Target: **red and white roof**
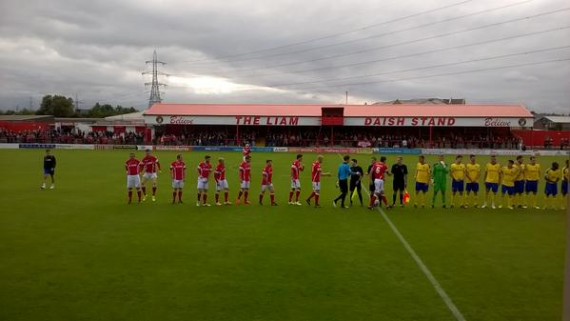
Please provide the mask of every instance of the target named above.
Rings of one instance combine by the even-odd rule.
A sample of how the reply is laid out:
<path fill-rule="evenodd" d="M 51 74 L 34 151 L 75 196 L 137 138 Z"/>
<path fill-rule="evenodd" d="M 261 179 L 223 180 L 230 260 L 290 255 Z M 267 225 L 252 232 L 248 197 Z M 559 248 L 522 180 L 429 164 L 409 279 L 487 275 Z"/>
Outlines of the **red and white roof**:
<path fill-rule="evenodd" d="M 271 126 L 321 126 L 322 108 L 343 108 L 345 126 L 434 126 L 479 127 L 520 127 L 531 126 L 533 116 L 527 108 L 521 105 L 367 105 L 256 105 L 198 104 L 156 104 L 144 113 L 146 124 L 218 125 L 248 125 Z"/>

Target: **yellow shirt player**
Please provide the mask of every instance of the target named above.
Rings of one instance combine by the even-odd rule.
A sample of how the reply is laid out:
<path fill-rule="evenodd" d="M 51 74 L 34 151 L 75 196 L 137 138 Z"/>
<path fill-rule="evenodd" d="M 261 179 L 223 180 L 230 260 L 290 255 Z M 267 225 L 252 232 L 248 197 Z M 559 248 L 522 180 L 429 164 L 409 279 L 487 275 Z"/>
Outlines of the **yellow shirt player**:
<path fill-rule="evenodd" d="M 553 208 L 551 209 L 556 209 L 553 202 L 556 198 L 558 194 L 558 183 L 562 177 L 562 172 L 559 168 L 559 164 L 557 162 L 553 162 L 551 167 L 545 173 L 546 187 L 545 185 L 546 203 L 544 209 L 548 209 L 549 205 Z"/>
<path fill-rule="evenodd" d="M 562 195 L 564 198 L 565 199 L 568 193 L 570 177 L 570 162 L 567 158 L 566 162 L 566 166 L 565 166 L 562 171 L 563 175 L 561 186 Z"/>
<path fill-rule="evenodd" d="M 425 194 L 427 194 L 429 188 L 429 184 L 431 176 L 431 169 L 429 164 L 425 163 L 425 158 L 422 154 L 419 158 L 419 162 L 417 163 L 416 170 L 415 181 L 416 179 L 416 196 L 415 198 L 416 200 L 414 205 L 416 208 L 419 202 L 423 208 L 425 205 Z"/>
<path fill-rule="evenodd" d="M 538 182 L 540 178 L 541 169 L 539 164 L 536 161 L 536 157 L 531 155 L 530 159 L 530 163 L 525 165 L 524 172 L 524 176 L 526 180 L 525 187 L 525 192 L 530 203 L 532 204 L 530 205 L 536 209 L 540 209 L 537 205 Z"/>
<path fill-rule="evenodd" d="M 490 163 L 486 164 L 485 181 L 486 193 L 485 202 L 481 208 L 485 208 L 487 205 L 487 199 L 490 198 L 491 200 L 491 206 L 494 210 L 495 206 L 494 199 L 498 191 L 499 184 L 500 180 L 501 168 L 500 164 L 497 163 L 496 156 L 492 154 Z"/>
<path fill-rule="evenodd" d="M 470 155 L 470 163 L 466 164 L 466 177 L 465 175 L 467 199 L 471 198 L 474 202 L 474 207 L 478 207 L 477 201 L 477 197 L 479 189 L 479 182 L 481 174 L 481 168 L 480 164 L 476 163 L 476 155 Z"/>
<path fill-rule="evenodd" d="M 459 194 L 461 198 L 460 207 L 463 208 L 464 206 L 464 201 L 462 197 L 464 190 L 465 171 L 466 169 L 465 164 L 462 163 L 462 156 L 458 155 L 454 163 L 450 165 L 450 174 L 452 178 L 452 191 L 451 208 L 455 207 L 456 194 Z"/>
<path fill-rule="evenodd" d="M 525 166 L 523 156 L 518 155 L 514 167 L 516 167 L 518 171 L 518 175 L 515 179 L 515 182 L 513 204 L 514 206 L 518 206 L 519 208 L 523 208 L 524 199 L 525 179 L 524 173 L 525 171 Z"/>
<path fill-rule="evenodd" d="M 515 180 L 519 172 L 518 168 L 514 166 L 514 162 L 512 160 L 508 160 L 508 165 L 503 167 L 501 170 L 502 184 L 502 188 L 503 202 L 504 204 L 506 199 L 506 205 L 509 209 L 513 209 L 511 204 L 511 200 L 515 192 Z"/>

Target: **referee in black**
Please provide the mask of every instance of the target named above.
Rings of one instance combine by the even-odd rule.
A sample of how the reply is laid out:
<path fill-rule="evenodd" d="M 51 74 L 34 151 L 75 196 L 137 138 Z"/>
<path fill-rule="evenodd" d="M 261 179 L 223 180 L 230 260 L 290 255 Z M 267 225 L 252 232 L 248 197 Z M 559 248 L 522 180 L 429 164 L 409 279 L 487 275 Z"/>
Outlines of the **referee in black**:
<path fill-rule="evenodd" d="M 393 200 L 392 207 L 396 206 L 396 198 L 399 193 L 400 206 L 402 207 L 404 206 L 403 201 L 404 194 L 407 187 L 407 179 L 408 171 L 407 166 L 403 162 L 403 157 L 398 157 L 396 163 L 392 166 L 391 171 L 393 178 Z"/>
<path fill-rule="evenodd" d="M 363 174 L 363 169 L 359 166 L 357 161 L 356 159 L 352 159 L 351 173 L 349 193 L 350 202 L 350 206 L 352 206 L 353 205 L 352 196 L 355 190 L 358 194 L 359 200 L 362 207 L 363 203 L 361 187 L 361 182 L 364 172 Z"/>

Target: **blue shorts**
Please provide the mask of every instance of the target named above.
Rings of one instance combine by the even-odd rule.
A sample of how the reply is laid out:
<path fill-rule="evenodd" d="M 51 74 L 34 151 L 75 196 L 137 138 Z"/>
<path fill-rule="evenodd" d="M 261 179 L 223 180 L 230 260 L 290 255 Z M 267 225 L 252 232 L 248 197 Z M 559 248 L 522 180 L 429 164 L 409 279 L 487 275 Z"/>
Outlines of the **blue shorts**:
<path fill-rule="evenodd" d="M 515 187 L 514 185 L 515 190 L 515 194 L 519 195 L 524 193 L 525 185 L 525 181 L 523 180 L 519 180 L 521 181 L 515 181 Z"/>
<path fill-rule="evenodd" d="M 467 193 L 474 192 L 474 193 L 478 193 L 479 189 L 479 183 L 467 183 L 466 185 L 466 189 Z"/>
<path fill-rule="evenodd" d="M 561 186 L 562 195 L 565 196 L 569 193 L 568 192 L 569 182 L 567 181 L 562 181 Z"/>
<path fill-rule="evenodd" d="M 44 168 L 44 175 L 54 175 L 55 173 L 55 168 Z"/>
<path fill-rule="evenodd" d="M 488 191 L 492 191 L 493 193 L 497 193 L 499 189 L 499 184 L 497 183 L 485 183 L 486 189 Z"/>
<path fill-rule="evenodd" d="M 416 182 L 416 192 L 420 192 L 427 193 L 429 188 L 429 185 L 426 183 L 420 183 Z"/>
<path fill-rule="evenodd" d="M 536 194 L 538 191 L 538 181 L 526 181 L 526 188 L 525 190 L 527 194 L 529 193 L 533 193 Z"/>
<path fill-rule="evenodd" d="M 558 193 L 558 187 L 556 183 L 546 183 L 545 188 L 545 193 L 548 198 L 548 196 L 552 196 L 556 197 Z"/>
<path fill-rule="evenodd" d="M 452 181 L 452 192 L 454 193 L 458 192 L 463 193 L 464 191 L 464 181 Z"/>
<path fill-rule="evenodd" d="M 510 196 L 513 196 L 515 193 L 515 187 L 513 186 L 508 186 L 502 185 L 502 193 L 503 195 L 506 194 Z"/>

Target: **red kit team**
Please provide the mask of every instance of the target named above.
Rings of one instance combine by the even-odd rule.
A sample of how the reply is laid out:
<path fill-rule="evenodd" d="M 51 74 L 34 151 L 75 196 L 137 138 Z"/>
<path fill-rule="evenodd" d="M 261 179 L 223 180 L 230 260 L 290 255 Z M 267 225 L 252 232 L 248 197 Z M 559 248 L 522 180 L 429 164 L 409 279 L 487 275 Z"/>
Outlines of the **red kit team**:
<path fill-rule="evenodd" d="M 132 203 L 133 190 L 136 190 L 138 203 L 143 202 L 147 199 L 147 185 L 151 184 L 152 192 L 152 202 L 156 201 L 157 184 L 158 174 L 162 170 L 158 158 L 154 156 L 150 150 L 146 150 L 146 154 L 142 161 L 137 160 L 133 152 L 125 164 L 127 176 L 128 204 Z M 224 158 L 219 158 L 217 166 L 213 167 L 210 156 L 205 156 L 203 161 L 196 167 L 198 176 L 196 206 L 211 206 L 208 202 L 208 194 L 210 177 L 212 173 L 216 184 L 215 202 L 217 206 L 233 204 L 229 201 L 229 187 L 226 166 Z M 368 174 L 374 185 L 374 192 L 371 196 L 369 208 L 378 207 L 380 200 L 387 206 L 387 200 L 384 194 L 384 183 L 385 175 L 389 175 L 389 171 L 383 156 L 379 161 L 373 164 Z M 236 201 L 237 205 L 248 205 L 252 203 L 249 198 L 252 177 L 251 158 L 251 148 L 247 144 L 243 150 L 243 161 L 239 167 L 240 189 Z M 170 164 L 170 174 L 172 181 L 172 204 L 183 203 L 182 198 L 186 175 L 186 167 L 181 154 L 178 154 L 175 161 Z M 289 195 L 289 205 L 303 205 L 300 201 L 301 188 L 300 175 L 304 171 L 303 160 L 303 155 L 298 154 L 291 166 L 290 178 L 291 182 L 291 189 Z M 316 207 L 320 207 L 321 177 L 330 175 L 330 173 L 322 172 L 323 155 L 319 155 L 311 167 L 312 192 L 305 202 Z M 275 199 L 275 190 L 273 184 L 273 161 L 268 159 L 262 172 L 261 191 L 259 195 L 259 204 L 263 205 L 265 194 L 268 192 L 271 206 L 277 206 Z"/>

